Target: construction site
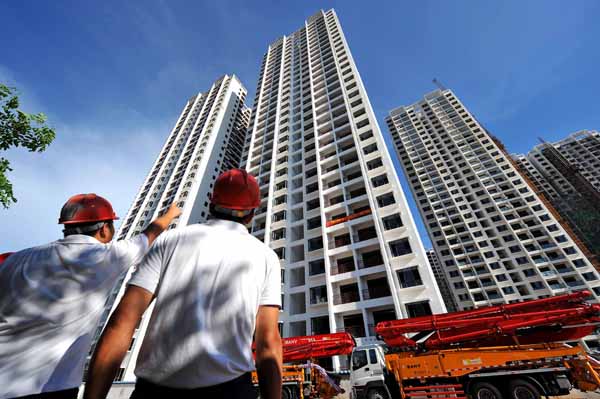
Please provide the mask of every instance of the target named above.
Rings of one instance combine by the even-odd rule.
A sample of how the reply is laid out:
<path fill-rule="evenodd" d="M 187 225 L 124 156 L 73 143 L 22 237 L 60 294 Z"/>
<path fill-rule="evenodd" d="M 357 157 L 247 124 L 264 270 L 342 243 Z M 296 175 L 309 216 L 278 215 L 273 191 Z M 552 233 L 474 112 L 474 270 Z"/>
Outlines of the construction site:
<path fill-rule="evenodd" d="M 235 37 L 242 42 L 229 63 L 205 69 L 211 78 L 196 79 L 198 68 L 173 64 L 147 81 L 141 104 L 164 99 L 148 113 L 105 111 L 104 119 L 148 118 L 149 113 L 161 114 L 159 128 L 132 138 L 95 136 L 80 154 L 70 146 L 77 135 L 65 136 L 60 155 L 67 158 L 63 167 L 45 167 L 50 173 L 69 172 L 63 192 L 86 173 L 87 187 L 104 189 L 120 203 L 94 193 L 72 193 L 52 218 L 53 241 L 35 246 L 15 231 L 0 254 L 0 399 L 138 399 L 146 397 L 276 399 L 600 399 L 600 132 L 594 130 L 553 131 L 556 121 L 528 133 L 502 125 L 517 111 L 493 99 L 506 89 L 501 86 L 485 96 L 472 87 L 476 70 L 492 66 L 465 61 L 468 85 L 454 84 L 464 98 L 434 78 L 413 91 L 394 90 L 391 78 L 410 84 L 413 76 L 440 71 L 463 56 L 439 50 L 442 58 L 424 64 L 405 76 L 397 71 L 424 56 L 420 42 L 396 50 L 397 29 L 407 23 L 405 9 L 367 21 L 361 13 L 352 13 L 360 50 L 377 91 L 372 105 L 337 11 L 316 9 L 283 25 L 265 24 L 261 14 L 240 33 L 232 29 L 252 13 L 240 6 L 239 15 L 221 10 L 217 35 L 190 33 L 181 40 L 154 40 L 162 52 L 207 37 L 221 60 L 232 56 L 222 43 Z M 167 22 L 135 8 L 133 20 L 153 27 L 130 35 L 137 41 L 162 31 L 183 32 L 165 3 L 159 5 Z M 29 115 L 19 110 L 18 96 L 0 81 L 1 109 L 15 111 L 14 130 L 32 121 L 44 124 L 45 114 Z M 443 19 L 432 25 L 445 27 L 429 42 L 448 41 L 464 24 Z M 8 161 L 0 157 L 0 187 L 11 191 L 2 204 L 17 202 L 4 171 L 11 171 Z M 18 227 L 36 228 L 48 223 L 20 207 Z M 48 134 L 34 149 L 31 131 L 21 146 L 40 152 L 54 139 L 54 130 L 31 130 Z M 37 180 L 28 194 L 36 209 L 51 185 Z M 176 109 L 167 82 L 172 74 L 185 81 L 185 97 L 178 90 Z M 131 171 L 137 178 L 134 190 L 122 190 L 119 177 Z M 243 83 L 253 73 L 244 69 L 247 59 L 257 61 L 257 82 Z M 110 154 L 127 154 L 112 178 Z M 188 23 L 200 29 L 215 21 L 196 18 Z M 360 36 L 380 28 L 377 40 Z M 528 137 L 534 134 L 548 138 L 533 144 Z M 376 49 L 375 42 L 386 39 L 392 44 Z M 248 89 L 255 91 L 252 105 L 247 105 Z M 591 118 L 567 126 L 593 125 Z M 95 172 L 89 159 L 103 159 Z M 511 30 L 498 23 L 502 38 Z M 188 18 L 188 9 L 180 8 L 180 18 Z M 260 23 L 274 30 L 259 33 Z M 423 36 L 422 25 L 410 38 Z M 157 144 L 141 144 L 151 135 Z M 10 124 L 0 123 L 2 136 Z M 489 76 L 505 76 L 490 69 Z M 533 107 L 529 98 L 521 108 Z M 98 149 L 109 142 L 106 154 Z"/>

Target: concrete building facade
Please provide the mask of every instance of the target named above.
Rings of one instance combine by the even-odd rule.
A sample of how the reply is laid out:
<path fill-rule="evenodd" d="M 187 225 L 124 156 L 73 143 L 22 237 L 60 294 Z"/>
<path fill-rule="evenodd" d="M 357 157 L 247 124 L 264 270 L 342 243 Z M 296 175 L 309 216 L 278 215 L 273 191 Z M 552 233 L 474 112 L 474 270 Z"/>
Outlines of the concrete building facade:
<path fill-rule="evenodd" d="M 386 120 L 416 202 L 459 308 L 463 309 L 543 297 L 581 289 L 590 289 L 597 298 L 600 293 L 600 282 L 597 271 L 558 219 L 552 207 L 538 195 L 535 189 L 519 172 L 515 163 L 498 140 L 492 137 L 450 90 L 436 90 L 414 104 L 392 110 Z"/>
<path fill-rule="evenodd" d="M 374 325 L 379 321 L 446 311 L 439 291 L 364 87 L 335 11 L 319 12 L 309 18 L 296 32 L 278 39 L 269 45 L 262 62 L 251 121 L 251 133 L 245 146 L 243 163 L 248 171 L 258 177 L 264 199 L 251 227 L 252 234 L 271 246 L 280 257 L 284 284 L 282 322 L 282 334 L 288 336 L 348 331 L 360 340 L 375 339 Z"/>

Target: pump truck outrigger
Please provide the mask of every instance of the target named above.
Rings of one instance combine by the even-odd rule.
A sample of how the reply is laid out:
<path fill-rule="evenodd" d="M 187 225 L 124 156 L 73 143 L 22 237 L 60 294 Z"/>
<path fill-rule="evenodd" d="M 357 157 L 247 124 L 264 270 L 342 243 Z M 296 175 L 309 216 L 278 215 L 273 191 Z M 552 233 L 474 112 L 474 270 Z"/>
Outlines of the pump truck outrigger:
<path fill-rule="evenodd" d="M 341 355 L 349 355 L 355 346 L 355 341 L 348 332 L 292 337 L 282 339 L 283 357 L 283 371 L 282 399 L 329 399 L 345 391 L 339 387 L 339 377 L 328 373 L 314 361 L 319 358 Z M 252 376 L 254 385 L 258 388 L 258 378 L 255 371 Z"/>
<path fill-rule="evenodd" d="M 384 399 L 389 398 L 414 399 L 420 397 L 436 399 L 464 399 L 468 396 L 478 399 L 537 399 L 543 396 L 567 395 L 573 387 L 585 392 L 600 389 L 600 363 L 586 353 L 580 345 L 566 345 L 564 341 L 575 341 L 593 333 L 600 322 L 600 305 L 585 302 L 592 294 L 586 290 L 575 293 L 518 303 L 494 306 L 445 314 L 382 322 L 375 329 L 388 346 L 374 344 L 354 348 L 351 361 L 352 398 Z"/>

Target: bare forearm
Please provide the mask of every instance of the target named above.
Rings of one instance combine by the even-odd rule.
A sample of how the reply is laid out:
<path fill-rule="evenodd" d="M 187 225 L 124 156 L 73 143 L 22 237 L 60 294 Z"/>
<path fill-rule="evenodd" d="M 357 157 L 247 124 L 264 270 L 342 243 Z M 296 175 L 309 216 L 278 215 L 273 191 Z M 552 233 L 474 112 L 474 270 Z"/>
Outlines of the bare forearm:
<path fill-rule="evenodd" d="M 149 244 L 150 246 L 156 238 L 167 228 L 174 218 L 178 217 L 182 213 L 176 205 L 172 205 L 165 213 L 154 220 L 143 232 L 148 238 Z"/>
<path fill-rule="evenodd" d="M 261 398 L 268 399 L 281 399 L 282 385 L 282 352 L 281 339 L 278 334 L 277 337 L 272 339 L 267 345 L 257 345 L 256 356 L 256 364 Z"/>
<path fill-rule="evenodd" d="M 98 344 L 91 361 L 88 373 L 88 377 L 85 388 L 84 399 L 98 399 L 106 397 L 117 372 L 130 344 L 133 331 L 121 331 L 120 329 L 111 327 L 109 323 Z"/>

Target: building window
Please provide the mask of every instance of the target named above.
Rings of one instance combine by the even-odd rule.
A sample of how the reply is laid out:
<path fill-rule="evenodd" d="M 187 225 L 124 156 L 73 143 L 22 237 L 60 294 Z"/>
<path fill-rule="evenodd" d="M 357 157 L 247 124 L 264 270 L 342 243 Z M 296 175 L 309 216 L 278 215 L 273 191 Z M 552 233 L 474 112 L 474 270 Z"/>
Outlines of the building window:
<path fill-rule="evenodd" d="M 432 315 L 432 312 L 428 301 L 422 301 L 420 302 L 416 302 L 410 303 L 405 305 L 408 317 L 416 317 Z"/>
<path fill-rule="evenodd" d="M 386 184 L 389 182 L 386 174 L 382 174 L 371 179 L 372 184 L 375 188 Z"/>
<path fill-rule="evenodd" d="M 314 251 L 323 248 L 323 242 L 321 237 L 316 237 L 318 238 L 315 238 L 308 240 L 308 250 L 310 251 Z"/>
<path fill-rule="evenodd" d="M 310 261 L 309 264 L 309 275 L 313 275 L 322 274 L 325 272 L 325 266 L 324 259 L 318 259 L 320 260 Z"/>
<path fill-rule="evenodd" d="M 530 283 L 531 287 L 535 290 L 539 290 L 544 289 L 544 286 L 542 282 L 537 281 L 535 282 Z"/>
<path fill-rule="evenodd" d="M 377 202 L 379 207 L 384 207 L 395 203 L 395 199 L 394 198 L 393 193 L 388 193 L 377 197 Z"/>
<path fill-rule="evenodd" d="M 280 260 L 284 260 L 285 258 L 285 248 L 283 247 L 279 248 L 274 249 L 275 254 L 276 253 Z"/>
<path fill-rule="evenodd" d="M 502 289 L 503 293 L 509 295 L 509 294 L 513 294 L 515 292 L 513 287 L 509 286 L 505 287 L 502 287 Z"/>
<path fill-rule="evenodd" d="M 485 295 L 484 297 L 483 293 L 474 293 L 473 296 L 474 301 L 478 302 L 480 301 L 484 301 L 485 299 Z"/>
<path fill-rule="evenodd" d="M 397 228 L 404 226 L 403 225 L 401 218 L 399 214 L 395 214 L 383 218 L 382 220 L 384 225 L 385 230 L 391 230 Z"/>
<path fill-rule="evenodd" d="M 397 240 L 389 243 L 390 249 L 393 257 L 396 257 L 411 253 L 412 252 L 410 244 L 408 239 L 406 238 L 402 238 L 404 239 Z"/>
<path fill-rule="evenodd" d="M 405 288 L 422 285 L 423 284 L 420 275 L 418 271 L 418 267 L 411 267 L 397 271 L 397 273 L 401 288 Z"/>
<path fill-rule="evenodd" d="M 271 237 L 273 241 L 283 239 L 286 237 L 286 232 L 284 228 L 276 230 L 275 230 L 271 233 Z"/>
<path fill-rule="evenodd" d="M 322 217 L 318 216 L 307 220 L 307 229 L 309 230 L 314 229 L 321 226 L 321 218 Z"/>
<path fill-rule="evenodd" d="M 585 273 L 582 273 L 582 275 L 586 281 L 592 281 L 597 280 L 597 278 L 594 272 L 589 272 Z"/>

